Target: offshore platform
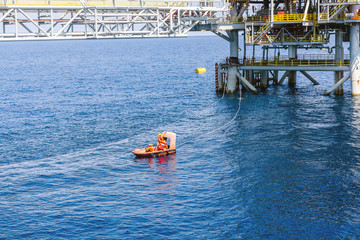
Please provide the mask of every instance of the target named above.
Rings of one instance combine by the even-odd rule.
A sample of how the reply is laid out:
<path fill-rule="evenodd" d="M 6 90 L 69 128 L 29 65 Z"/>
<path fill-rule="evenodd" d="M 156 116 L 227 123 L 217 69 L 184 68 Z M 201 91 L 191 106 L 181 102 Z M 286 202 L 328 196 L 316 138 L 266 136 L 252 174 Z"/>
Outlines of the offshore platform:
<path fill-rule="evenodd" d="M 229 13 L 225 18 L 220 18 L 216 22 L 196 26 L 201 30 L 211 31 L 230 42 L 230 55 L 224 63 L 216 64 L 215 68 L 215 84 L 218 91 L 225 89 L 227 93 L 233 93 L 241 85 L 257 94 L 256 86 L 265 90 L 271 81 L 274 84 L 282 84 L 287 77 L 288 83 L 291 87 L 296 84 L 298 71 L 315 84 L 319 84 L 308 72 L 313 71 L 334 71 L 334 85 L 323 94 L 328 95 L 333 92 L 337 95 L 343 95 L 343 84 L 346 80 L 351 79 L 352 95 L 360 95 L 360 72 L 359 42 L 360 2 L 353 0 L 284 0 L 280 1 L 272 0 L 259 1 L 255 0 L 230 0 Z M 297 54 L 299 48 L 306 50 L 327 48 L 329 54 L 323 55 Z M 242 32 L 244 37 L 243 56 L 239 56 L 239 32 Z M 350 42 L 350 56 L 345 56 L 343 42 Z M 262 47 L 262 58 L 255 58 L 255 46 Z M 330 35 L 335 35 L 335 42 L 333 47 L 326 46 L 330 43 Z M 288 51 L 288 56 L 280 56 L 280 48 Z M 252 53 L 247 53 L 246 45 L 252 47 Z M 279 77 L 279 72 L 283 72 L 283 76 Z M 269 57 L 270 50 L 273 54 Z"/>
<path fill-rule="evenodd" d="M 339 95 L 343 94 L 343 83 L 351 78 L 352 95 L 360 95 L 360 63 L 359 44 L 360 2 L 353 0 L 224 0 L 169 0 L 165 1 L 149 0 L 0 0 L 0 7 L 0 41 L 41 40 L 91 39 L 184 37 L 191 31 L 211 31 L 229 42 L 231 52 L 225 62 L 215 65 L 216 90 L 232 93 L 241 88 L 250 90 L 257 94 L 258 88 L 266 89 L 269 83 L 282 84 L 287 78 L 289 85 L 296 85 L 298 71 L 315 84 L 319 83 L 310 75 L 310 71 L 334 71 L 334 86 L 327 91 L 325 96 L 334 92 Z M 327 48 L 329 54 L 322 55 L 298 54 L 298 49 L 310 50 Z M 343 42 L 350 42 L 350 56 L 344 56 Z M 239 35 L 244 37 L 243 55 L 239 57 Z M 255 57 L 255 48 L 262 48 L 262 58 Z M 331 34 L 335 36 L 335 43 L 333 47 L 329 47 Z M 289 52 L 287 56 L 280 56 L 280 50 Z M 252 47 L 252 52 L 246 50 Z"/>

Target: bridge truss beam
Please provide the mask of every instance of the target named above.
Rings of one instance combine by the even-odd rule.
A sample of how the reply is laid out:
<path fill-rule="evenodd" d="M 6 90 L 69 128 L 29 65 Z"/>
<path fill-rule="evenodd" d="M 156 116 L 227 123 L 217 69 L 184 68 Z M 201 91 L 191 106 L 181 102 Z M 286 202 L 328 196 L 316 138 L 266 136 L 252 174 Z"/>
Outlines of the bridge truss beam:
<path fill-rule="evenodd" d="M 33 40 L 79 39 L 104 38 L 134 38 L 157 37 L 185 37 L 190 30 L 198 23 L 204 23 L 216 17 L 216 13 L 224 10 L 223 8 L 213 7 L 121 7 L 108 6 L 104 7 L 88 6 L 84 3 L 83 6 L 60 6 L 0 6 L 0 31 L 0 41 Z"/>

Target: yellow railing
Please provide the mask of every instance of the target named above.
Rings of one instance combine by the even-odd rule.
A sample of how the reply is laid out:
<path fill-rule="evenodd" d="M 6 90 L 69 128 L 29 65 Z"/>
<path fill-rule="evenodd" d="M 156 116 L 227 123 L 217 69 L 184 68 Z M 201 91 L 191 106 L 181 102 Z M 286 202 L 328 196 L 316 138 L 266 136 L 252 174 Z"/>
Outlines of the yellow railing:
<path fill-rule="evenodd" d="M 277 14 L 273 16 L 273 21 L 276 22 L 290 22 L 303 21 L 304 17 L 305 14 L 303 13 L 299 14 Z M 266 21 L 270 20 L 270 16 L 251 16 L 253 17 L 249 17 L 244 21 L 247 22 L 268 22 Z M 310 13 L 306 15 L 305 21 L 312 21 L 316 20 L 316 13 Z"/>
<path fill-rule="evenodd" d="M 344 5 L 342 5 L 338 4 L 340 5 L 337 5 L 331 10 L 330 15 L 331 16 L 338 10 Z M 343 1 L 338 0 L 339 3 L 342 3 L 349 2 L 349 0 L 341 0 Z"/>
<path fill-rule="evenodd" d="M 337 12 L 335 11 L 338 11 L 343 5 L 340 4 L 342 3 L 353 2 L 357 2 L 357 0 L 338 0 L 339 5 L 335 5 L 329 13 L 330 14 L 326 13 L 320 13 L 319 15 L 319 19 L 322 20 L 327 20 Z"/>
<path fill-rule="evenodd" d="M 253 23 L 260 22 L 267 22 L 268 18 L 268 16 L 249 16 L 251 17 L 246 17 L 248 18 L 242 21 L 247 22 L 255 22 Z"/>
<path fill-rule="evenodd" d="M 258 32 L 256 32 L 256 34 L 255 39 L 262 34 L 263 34 L 264 31 L 269 28 L 270 22 L 269 20 L 267 23 L 260 28 Z"/>
<path fill-rule="evenodd" d="M 303 21 L 305 14 L 303 13 L 299 14 L 280 14 L 274 15 L 274 22 L 290 22 L 299 21 Z M 316 19 L 316 15 L 315 13 L 311 13 L 306 15 L 305 21 L 313 21 Z"/>
<path fill-rule="evenodd" d="M 328 14 L 326 13 L 320 13 L 319 15 L 319 19 L 322 20 L 327 20 L 328 18 Z"/>
<path fill-rule="evenodd" d="M 308 13 L 304 19 L 305 14 L 304 13 L 301 13 L 297 14 L 277 14 L 273 16 L 273 22 L 293 22 L 310 21 L 315 23 L 316 25 L 317 21 L 317 13 Z M 236 23 L 265 23 L 269 21 L 270 20 L 270 16 L 264 15 L 260 15 L 262 16 L 250 16 L 245 18 L 230 16 L 226 18 L 218 18 L 217 21 L 218 24 L 225 23 L 223 24 Z M 328 18 L 328 14 L 326 13 L 320 13 L 319 18 L 321 20 L 327 20 Z M 352 0 L 346 0 L 349 1 L 354 1 Z M 340 19 L 339 17 L 336 19 Z"/>
<path fill-rule="evenodd" d="M 265 60 L 267 59 L 239 59 L 239 63 L 240 65 L 253 66 L 267 66 L 271 65 L 284 66 L 300 66 L 298 65 L 309 66 L 349 66 L 351 60 L 347 59 L 290 59 L 286 60 L 274 59 Z"/>
<path fill-rule="evenodd" d="M 299 54 L 298 56 L 297 54 L 297 59 L 300 60 L 333 60 L 335 59 L 335 55 L 327 54 Z M 284 60 L 290 60 L 289 56 L 285 55 L 282 55 L 278 57 L 275 59 L 283 61 Z M 350 59 L 350 54 L 345 54 L 344 57 L 344 59 Z"/>
<path fill-rule="evenodd" d="M 84 3 L 88 6 L 114 6 L 115 2 L 115 6 L 141 6 L 139 5 L 146 6 L 163 6 L 178 7 L 185 6 L 185 2 L 179 1 L 151 1 L 141 0 L 143 1 L 137 0 L 114 0 L 116 1 L 110 0 L 85 0 Z M 80 0 L 9 0 L 5 1 L 0 1 L 0 5 L 11 5 L 32 6 L 82 6 Z"/>
<path fill-rule="evenodd" d="M 269 31 L 270 21 L 267 22 L 267 23 L 260 28 L 258 32 L 256 32 L 256 33 L 253 40 L 252 41 L 256 43 L 260 42 L 267 33 Z"/>
<path fill-rule="evenodd" d="M 283 36 L 279 35 L 280 36 L 274 35 L 269 35 L 265 38 L 260 39 L 260 43 L 269 43 L 270 41 L 274 43 L 281 42 L 326 42 L 327 40 L 325 36 L 326 35 L 318 34 L 314 34 L 316 35 L 310 34 L 308 36 L 300 35 L 291 35 L 293 36 L 287 35 Z"/>
<path fill-rule="evenodd" d="M 267 35 L 261 38 L 258 42 L 259 43 L 279 43 L 292 42 L 290 43 L 297 42 L 326 42 L 327 40 L 325 36 L 326 35 L 318 34 L 310 34 L 307 36 L 301 35 L 297 35 L 293 36 L 287 35 L 283 36 L 279 35 Z M 252 39 L 252 37 L 248 32 L 247 35 L 247 39 Z M 260 35 L 255 35 L 257 36 L 254 36 L 254 41 L 256 38 Z M 249 43 L 253 43 L 252 40 L 247 42 Z"/>

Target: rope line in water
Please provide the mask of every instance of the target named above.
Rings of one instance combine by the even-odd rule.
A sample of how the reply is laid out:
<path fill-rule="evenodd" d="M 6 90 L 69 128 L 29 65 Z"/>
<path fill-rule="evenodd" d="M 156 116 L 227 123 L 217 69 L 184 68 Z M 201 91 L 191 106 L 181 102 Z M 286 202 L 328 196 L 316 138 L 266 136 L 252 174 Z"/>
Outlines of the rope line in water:
<path fill-rule="evenodd" d="M 195 138 L 185 142 L 178 145 L 177 147 L 180 147 L 186 144 L 194 141 L 204 136 L 208 135 L 217 131 L 224 128 L 230 124 L 233 120 L 235 120 L 239 113 L 241 106 L 242 97 L 241 94 L 241 89 L 240 92 L 239 103 L 237 111 L 232 119 L 225 124 L 209 132 L 207 132 Z"/>
<path fill-rule="evenodd" d="M 217 103 L 221 100 L 224 99 L 226 86 L 224 86 L 222 97 L 216 101 L 204 107 L 204 108 L 193 111 L 191 114 L 184 114 L 187 116 L 172 123 L 152 129 L 147 131 L 115 142 L 99 145 L 95 147 L 81 150 L 64 154 L 62 154 L 45 158 L 33 160 L 28 160 L 30 161 L 16 163 L 0 166 L 0 168 L 3 168 L 10 167 L 22 164 L 25 164 L 38 161 L 42 161 L 55 158 L 69 156 L 81 153 L 85 153 L 91 151 L 96 150 L 100 148 L 118 144 L 123 143 L 130 140 L 131 139 L 136 138 L 140 136 L 154 131 L 160 129 L 169 127 L 176 124 L 177 123 L 185 120 L 190 118 L 195 112 L 199 112 L 203 111 L 208 108 Z"/>
<path fill-rule="evenodd" d="M 104 147 L 121 143 L 140 136 L 154 131 L 160 129 L 166 128 L 174 125 L 179 122 L 189 119 L 195 112 L 200 112 L 205 110 L 213 105 L 217 103 L 224 98 L 225 94 L 225 89 L 227 88 L 224 88 L 223 93 L 221 98 L 214 102 L 204 107 L 204 108 L 193 111 L 191 114 L 186 114 L 185 113 L 186 117 L 180 119 L 172 123 L 162 126 L 152 129 L 147 131 L 119 141 L 102 145 L 96 147 L 90 150 L 94 150 L 101 147 Z M 82 150 L 85 151 L 87 150 Z M 81 150 L 80 152 L 82 152 Z"/>

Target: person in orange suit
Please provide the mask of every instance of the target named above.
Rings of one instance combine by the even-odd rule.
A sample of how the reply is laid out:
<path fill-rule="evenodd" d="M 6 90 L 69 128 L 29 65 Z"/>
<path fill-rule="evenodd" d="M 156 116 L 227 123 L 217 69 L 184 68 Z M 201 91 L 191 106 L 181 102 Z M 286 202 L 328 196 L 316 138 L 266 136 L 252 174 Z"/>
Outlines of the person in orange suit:
<path fill-rule="evenodd" d="M 166 149 L 167 149 L 167 144 L 163 137 L 162 138 L 162 134 L 159 134 L 158 137 L 157 150 L 160 151 Z"/>

